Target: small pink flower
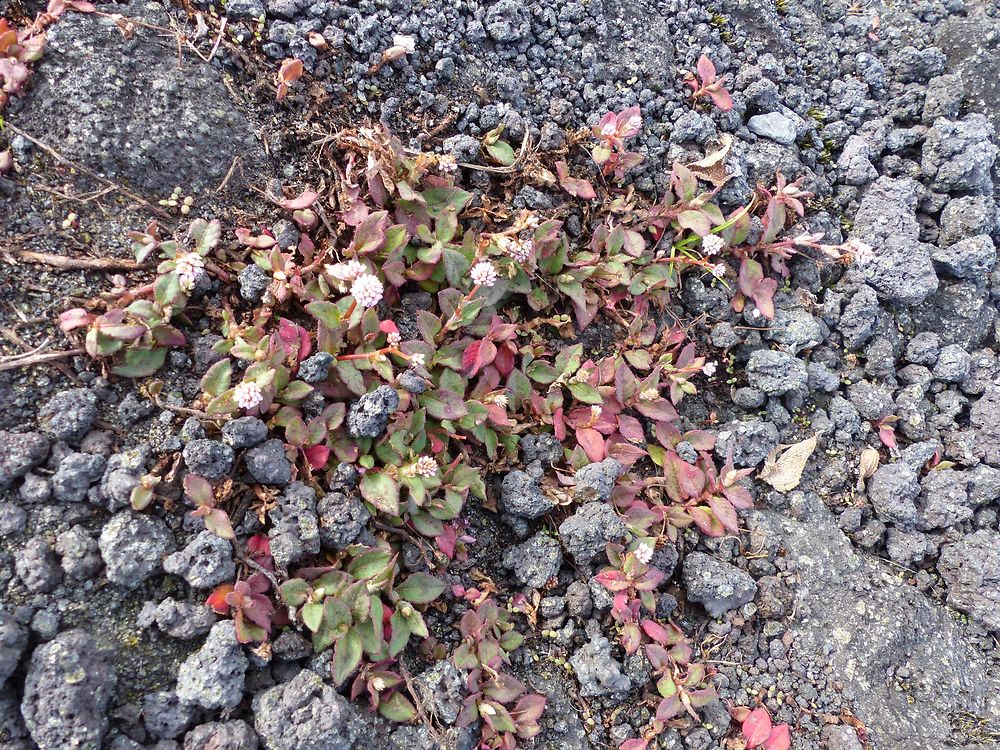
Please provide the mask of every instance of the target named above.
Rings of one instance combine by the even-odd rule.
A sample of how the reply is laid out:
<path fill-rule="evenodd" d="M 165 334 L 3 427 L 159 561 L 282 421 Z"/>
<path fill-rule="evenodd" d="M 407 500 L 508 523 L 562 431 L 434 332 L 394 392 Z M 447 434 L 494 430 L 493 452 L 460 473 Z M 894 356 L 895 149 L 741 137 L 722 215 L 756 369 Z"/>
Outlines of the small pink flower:
<path fill-rule="evenodd" d="M 438 472 L 438 465 L 434 458 L 429 456 L 422 456 L 417 460 L 415 467 L 415 473 L 420 476 L 427 477 L 434 477 Z"/>
<path fill-rule="evenodd" d="M 246 381 L 237 385 L 234 390 L 234 394 L 237 405 L 241 408 L 248 410 L 256 407 L 263 401 L 263 395 L 261 389 L 255 382 L 250 381 Z"/>
<path fill-rule="evenodd" d="M 471 270 L 470 275 L 474 284 L 478 286 L 489 287 L 494 286 L 498 279 L 498 275 L 494 266 L 490 261 L 479 261 Z"/>
<path fill-rule="evenodd" d="M 643 543 L 644 544 L 639 544 L 633 553 L 638 561 L 644 564 L 649 564 L 652 559 L 654 550 L 651 545 Z"/>
<path fill-rule="evenodd" d="M 384 288 L 380 280 L 375 275 L 364 273 L 356 278 L 353 282 L 351 286 L 350 292 L 360 307 L 365 308 L 373 307 L 381 301 L 384 293 Z"/>
<path fill-rule="evenodd" d="M 175 267 L 181 288 L 186 291 L 191 289 L 204 272 L 205 265 L 204 260 L 200 254 L 196 252 L 190 252 L 182 255 L 178 255 L 175 259 Z"/>

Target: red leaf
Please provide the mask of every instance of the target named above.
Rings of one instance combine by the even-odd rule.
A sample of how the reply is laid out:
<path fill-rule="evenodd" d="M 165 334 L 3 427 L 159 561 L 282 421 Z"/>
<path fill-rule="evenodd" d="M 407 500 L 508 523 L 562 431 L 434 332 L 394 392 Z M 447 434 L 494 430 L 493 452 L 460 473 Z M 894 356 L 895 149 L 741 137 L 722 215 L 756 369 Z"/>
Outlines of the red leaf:
<path fill-rule="evenodd" d="M 462 366 L 468 376 L 473 377 L 484 367 L 492 362 L 497 353 L 497 349 L 493 343 L 486 339 L 475 342 L 464 350 L 462 357 Z"/>
<path fill-rule="evenodd" d="M 708 498 L 709 506 L 715 515 L 726 529 L 735 534 L 739 534 L 739 529 L 738 516 L 732 504 L 726 499 L 714 495 Z"/>
<path fill-rule="evenodd" d="M 313 445 L 301 450 L 312 468 L 318 470 L 324 468 L 330 456 L 330 447 L 321 444 L 319 445 Z"/>
<path fill-rule="evenodd" d="M 768 738 L 772 730 L 772 724 L 770 716 L 766 709 L 762 707 L 758 707 L 752 711 L 744 721 L 741 728 L 742 733 L 747 742 L 747 746 L 748 750 L 756 747 L 764 743 Z"/>
<path fill-rule="evenodd" d="M 887 447 L 894 450 L 897 446 L 894 430 L 891 424 L 882 424 L 878 430 L 879 440 Z"/>
<path fill-rule="evenodd" d="M 560 186 L 569 194 L 575 197 L 586 199 L 596 199 L 596 193 L 591 183 L 585 179 L 579 178 L 574 178 L 569 175 L 568 167 L 564 161 L 558 161 L 556 164 L 556 170 L 559 178 Z"/>
<path fill-rule="evenodd" d="M 575 434 L 577 441 L 584 450 L 591 462 L 598 462 L 603 461 L 606 456 L 606 450 L 603 436 L 596 430 L 589 428 L 577 429 Z"/>
<path fill-rule="evenodd" d="M 315 191 L 304 190 L 297 198 L 280 200 L 278 205 L 285 210 L 292 211 L 304 209 L 309 207 L 317 201 L 319 196 Z"/>
<path fill-rule="evenodd" d="M 205 603 L 209 606 L 218 614 L 225 615 L 229 613 L 230 607 L 226 600 L 226 596 L 234 590 L 234 586 L 231 582 L 218 586 L 208 597 Z"/>
<path fill-rule="evenodd" d="M 669 633 L 663 626 L 651 619 L 642 619 L 641 624 L 642 630 L 653 640 L 661 644 L 666 644 L 669 638 Z"/>
<path fill-rule="evenodd" d="M 729 111 L 733 109 L 734 103 L 728 91 L 724 88 L 720 88 L 717 90 L 710 90 L 709 95 L 718 108 L 723 111 Z"/>
<path fill-rule="evenodd" d="M 790 746 L 790 737 L 789 726 L 786 724 L 781 724 L 774 727 L 768 737 L 763 743 L 765 750 L 789 750 Z"/>
<path fill-rule="evenodd" d="M 648 746 L 648 740 L 642 739 L 630 739 L 625 741 L 619 746 L 618 750 L 646 750 Z"/>
<path fill-rule="evenodd" d="M 613 569 L 608 569 L 594 576 L 595 580 L 610 591 L 615 592 L 623 591 L 629 588 L 629 582 L 621 572 Z"/>
<path fill-rule="evenodd" d="M 497 353 L 493 361 L 494 366 L 502 377 L 507 378 L 513 370 L 515 365 L 514 354 L 509 345 L 505 344 L 497 348 Z"/>
<path fill-rule="evenodd" d="M 622 436 L 631 441 L 640 442 L 645 442 L 645 434 L 642 425 L 637 418 L 627 415 L 621 413 L 618 417 L 618 429 Z"/>
<path fill-rule="evenodd" d="M 706 55 L 702 54 L 697 63 L 697 70 L 703 85 L 709 85 L 715 82 L 717 76 L 717 72 L 714 64 Z"/>

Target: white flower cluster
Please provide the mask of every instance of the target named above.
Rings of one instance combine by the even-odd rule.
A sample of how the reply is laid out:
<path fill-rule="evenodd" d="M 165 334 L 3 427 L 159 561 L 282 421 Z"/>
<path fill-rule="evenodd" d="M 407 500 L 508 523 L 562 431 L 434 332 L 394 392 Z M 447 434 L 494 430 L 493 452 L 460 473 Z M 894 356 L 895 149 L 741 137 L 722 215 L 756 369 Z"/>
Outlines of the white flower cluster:
<path fill-rule="evenodd" d="M 725 275 L 727 268 L 724 263 L 719 263 L 712 267 L 712 272 L 713 276 L 721 280 Z"/>
<path fill-rule="evenodd" d="M 425 365 L 425 354 L 417 352 L 409 355 L 409 363 L 410 367 L 417 368 L 423 368 Z"/>
<path fill-rule="evenodd" d="M 634 551 L 635 558 L 641 563 L 648 565 L 652 559 L 654 550 L 652 545 L 642 543 L 638 545 Z"/>
<path fill-rule="evenodd" d="M 259 405 L 263 399 L 262 389 L 254 382 L 248 380 L 237 385 L 234 390 L 234 394 L 237 405 L 243 409 L 252 409 Z"/>
<path fill-rule="evenodd" d="M 176 271 L 181 289 L 187 291 L 191 289 L 204 272 L 205 264 L 203 257 L 198 252 L 190 252 L 182 255 L 178 255 L 175 259 L 175 263 Z"/>
<path fill-rule="evenodd" d="M 709 377 L 713 376 L 717 370 L 717 363 L 713 361 L 708 361 L 702 366 L 702 370 L 703 374 Z"/>
<path fill-rule="evenodd" d="M 524 240 L 506 235 L 498 235 L 496 239 L 498 247 L 503 253 L 517 262 L 522 264 L 527 262 L 530 258 L 533 250 L 533 243 L 530 239 Z"/>
<path fill-rule="evenodd" d="M 338 281 L 347 284 L 349 284 L 367 272 L 366 268 L 363 264 L 356 260 L 350 260 L 350 261 L 326 265 L 325 269 L 328 274 Z"/>
<path fill-rule="evenodd" d="M 350 292 L 360 307 L 365 308 L 375 307 L 383 298 L 384 288 L 380 280 L 375 275 L 364 273 L 355 279 L 351 285 Z"/>
<path fill-rule="evenodd" d="M 493 287 L 498 279 L 498 275 L 496 269 L 492 263 L 488 261 L 480 261 L 473 266 L 470 273 L 473 283 L 478 286 L 487 287 Z"/>
<path fill-rule="evenodd" d="M 704 255 L 710 257 L 722 252 L 726 245 L 725 239 L 716 234 L 710 234 L 702 238 L 701 245 L 701 250 Z"/>
<path fill-rule="evenodd" d="M 421 456 L 417 461 L 415 465 L 415 472 L 418 476 L 429 477 L 435 476 L 438 472 L 438 465 L 434 458 L 429 456 Z"/>

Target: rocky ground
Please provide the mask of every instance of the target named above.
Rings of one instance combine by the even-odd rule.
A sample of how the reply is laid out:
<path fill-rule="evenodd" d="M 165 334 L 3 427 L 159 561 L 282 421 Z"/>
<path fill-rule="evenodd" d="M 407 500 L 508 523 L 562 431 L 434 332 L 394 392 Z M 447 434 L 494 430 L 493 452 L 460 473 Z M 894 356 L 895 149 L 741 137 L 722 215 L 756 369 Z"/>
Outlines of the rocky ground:
<path fill-rule="evenodd" d="M 220 619 L 203 603 L 209 591 L 247 569 L 230 545 L 176 508 L 130 509 L 131 491 L 150 467 L 175 461 L 214 481 L 233 474 L 281 490 L 268 519 L 273 554 L 289 563 L 337 546 L 332 527 L 357 539 L 369 518 L 359 500 L 347 512 L 292 478 L 282 444 L 254 417 L 235 420 L 210 437 L 196 419 L 160 406 L 83 354 L 21 369 L 13 355 L 72 347 L 53 322 L 61 311 L 118 284 L 111 271 L 65 270 L 24 259 L 21 251 L 130 260 L 129 234 L 156 218 L 168 227 L 185 219 L 167 200 L 177 185 L 198 214 L 235 226 L 271 227 L 274 237 L 295 229 L 262 194 L 280 184 L 316 185 L 327 169 L 323 140 L 344 124 L 381 118 L 412 145 L 475 161 L 481 137 L 503 123 L 507 139 L 549 151 L 608 111 L 639 105 L 645 126 L 631 146 L 647 158 L 633 176 L 638 191 L 663 192 L 672 162 L 701 158 L 723 133 L 733 138 L 719 204 L 734 209 L 779 171 L 815 194 L 800 229 L 872 246 L 872 262 L 845 267 L 798 255 L 769 322 L 751 306 L 737 314 L 724 287 L 688 276 L 673 311 L 719 368 L 682 411 L 690 424 L 718 429 L 717 458 L 758 470 L 775 447 L 818 437 L 801 481 L 787 493 L 754 482 L 755 509 L 741 513 L 745 534 L 708 538 L 688 528 L 651 563 L 669 577 L 658 606 L 690 636 L 720 695 L 695 721 L 669 727 L 650 748 L 742 747 L 726 706 L 767 706 L 775 722 L 789 723 L 793 749 L 1000 748 L 1000 359 L 996 138 L 1000 13 L 990 2 L 748 2 L 463 2 L 243 0 L 181 8 L 137 1 L 99 6 L 108 16 L 68 14 L 54 24 L 27 91 L 8 105 L 0 150 L 9 145 L 18 168 L 0 183 L 0 641 L 0 748 L 220 748 L 476 747 L 475 730 L 455 729 L 463 678 L 451 661 L 412 657 L 408 663 L 434 724 L 392 725 L 342 696 L 330 685 L 330 663 L 289 629 L 265 653 L 238 644 L 231 619 Z M 599 464 L 576 471 L 577 506 L 556 509 L 538 485 L 561 451 L 541 438 L 521 445 L 518 461 L 483 470 L 497 511 L 469 504 L 470 560 L 448 574 L 455 585 L 491 581 L 505 601 L 519 591 L 536 604 L 526 643 L 513 656 L 515 674 L 548 699 L 540 734 L 527 748 L 605 748 L 637 736 L 652 714 L 642 699 L 650 664 L 618 647 L 609 594 L 591 577 L 603 566 L 604 543 L 628 536 L 608 500 L 620 470 Z M 188 346 L 171 352 L 161 373 L 166 403 L 181 408 L 197 397 L 219 333 L 212 289 L 187 313 Z M 682 76 L 704 52 L 728 78 L 734 109 L 691 108 Z M 305 62 L 306 80 L 279 105 L 271 81 L 276 63 L 291 55 Z M 565 197 L 526 186 L 512 200 L 515 208 L 552 209 Z M 449 594 L 431 629 L 446 643 L 464 604 Z M 416 51 L 373 72 L 396 33 L 413 35 Z M 218 26 L 199 32 L 198 13 L 228 18 L 224 41 L 211 53 Z M 593 348 L 612 345 L 618 333 L 601 318 L 591 329 Z M 4 0 L 0 12 L 9 18 L 39 9 Z M 239 536 L 263 529 L 245 506 Z M 882 454 L 870 472 L 859 469 L 866 447 Z M 463 169 L 462 180 L 484 190 L 485 173 Z M 394 408 L 382 403 L 364 417 L 384 421 Z"/>

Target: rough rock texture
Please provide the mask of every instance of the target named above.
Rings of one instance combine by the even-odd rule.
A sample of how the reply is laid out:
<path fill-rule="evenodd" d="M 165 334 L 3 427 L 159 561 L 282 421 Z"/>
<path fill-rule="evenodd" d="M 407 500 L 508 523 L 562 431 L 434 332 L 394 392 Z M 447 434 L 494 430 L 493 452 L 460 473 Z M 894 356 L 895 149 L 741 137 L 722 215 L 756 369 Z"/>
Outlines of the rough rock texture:
<path fill-rule="evenodd" d="M 28 635 L 25 629 L 21 626 L 6 612 L 0 610 L 0 690 L 4 687 L 6 680 L 16 669 L 20 658 L 28 642 Z"/>
<path fill-rule="evenodd" d="M 363 396 L 351 405 L 347 417 L 347 425 L 349 434 L 356 438 L 362 437 L 375 438 L 380 437 L 385 431 L 390 415 L 399 407 L 399 395 L 392 387 L 384 385 Z"/>
<path fill-rule="evenodd" d="M 99 748 L 108 726 L 107 706 L 116 685 L 116 676 L 108 649 L 92 636 L 81 630 L 71 630 L 58 635 L 54 640 L 37 648 L 32 656 L 24 686 L 21 711 L 32 738 L 41 750 L 66 750 L 70 748 Z"/>
<path fill-rule="evenodd" d="M 931 261 L 931 247 L 919 241 L 920 228 L 915 215 L 918 185 L 912 180 L 881 177 L 869 189 L 862 200 L 855 218 L 852 236 L 872 245 L 876 257 L 862 269 L 879 296 L 887 300 L 906 305 L 919 304 L 938 288 L 938 280 Z"/>
<path fill-rule="evenodd" d="M 738 568 L 701 552 L 691 552 L 683 561 L 683 582 L 689 599 L 701 603 L 712 617 L 720 617 L 726 612 L 741 606 L 752 600 L 757 592 L 757 587 L 752 577 Z"/>
<path fill-rule="evenodd" d="M 128 38 L 117 32 L 111 19 L 71 12 L 49 31 L 46 47 L 46 69 L 37 73 L 33 92 L 18 109 L 18 122 L 29 132 L 60 133 L 60 138 L 50 144 L 66 156 L 114 179 L 166 197 L 176 185 L 195 192 L 219 186 L 238 152 L 251 163 L 265 158 L 244 117 L 235 111 L 218 70 L 191 57 L 191 63 L 178 68 L 176 48 L 158 43 L 155 31 L 138 28 Z M 169 27 L 169 21 L 159 6 L 138 0 L 117 10 L 129 17 L 140 16 L 150 23 Z"/>
<path fill-rule="evenodd" d="M 607 458 L 600 462 L 588 464 L 577 471 L 574 475 L 574 499 L 578 502 L 585 503 L 597 501 L 602 502 L 609 500 L 613 492 L 616 481 L 624 471 L 623 465 L 614 458 Z"/>
<path fill-rule="evenodd" d="M 236 572 L 236 567 L 232 557 L 232 547 L 229 541 L 225 540 L 206 530 L 202 532 L 183 549 L 168 556 L 163 562 L 165 572 L 183 577 L 190 586 L 203 589 L 213 587 L 223 582 L 232 580 Z"/>
<path fill-rule="evenodd" d="M 287 485 L 291 479 L 292 467 L 285 453 L 284 444 L 280 439 L 272 438 L 248 450 L 245 456 L 245 462 L 247 470 L 254 479 L 261 484 L 281 486 Z"/>
<path fill-rule="evenodd" d="M 222 722 L 213 722 L 201 725 L 188 732 L 184 738 L 183 750 L 256 750 L 259 746 L 258 738 L 253 728 L 243 720 L 237 720 Z"/>
<path fill-rule="evenodd" d="M 196 705 L 206 709 L 234 708 L 242 699 L 246 669 L 249 663 L 237 639 L 234 624 L 229 620 L 217 622 L 212 627 L 207 639 L 200 649 L 187 658 L 179 668 L 176 694 L 180 702 L 189 705 Z"/>
<path fill-rule="evenodd" d="M 580 696 L 585 697 L 594 697 L 629 690 L 632 686 L 632 680 L 622 672 L 620 663 L 611 657 L 610 651 L 611 646 L 607 638 L 598 635 L 579 649 L 569 660 L 580 685 Z"/>
<path fill-rule="evenodd" d="M 197 439 L 189 442 L 183 449 L 183 455 L 186 466 L 191 473 L 201 476 L 211 481 L 219 481 L 228 474 L 232 468 L 235 458 L 233 448 L 221 441 L 208 439 Z"/>
<path fill-rule="evenodd" d="M 366 525 L 370 517 L 369 512 L 359 498 L 340 492 L 330 492 L 318 501 L 316 509 L 318 517 L 320 542 L 323 546 L 332 549 L 343 549 L 355 541 Z"/>
<path fill-rule="evenodd" d="M 981 529 L 952 544 L 944 545 L 937 568 L 948 585 L 947 598 L 949 605 L 969 614 L 989 630 L 1000 631 L 1000 533 L 987 529 Z"/>
<path fill-rule="evenodd" d="M 39 426 L 53 438 L 64 441 L 77 446 L 91 428 L 98 415 L 96 393 L 83 387 L 60 392 L 41 407 L 38 413 Z"/>
<path fill-rule="evenodd" d="M 522 544 L 512 547 L 505 553 L 503 560 L 504 566 L 513 571 L 514 577 L 520 584 L 534 588 L 540 588 L 557 575 L 562 562 L 562 551 L 558 541 L 539 532 Z"/>
<path fill-rule="evenodd" d="M 258 694 L 253 701 L 254 725 L 267 750 L 326 750 L 330 748 L 352 748 L 360 733 L 364 730 L 347 701 L 331 687 L 323 682 L 318 674 L 307 669 L 302 671 L 290 681 Z"/>
<path fill-rule="evenodd" d="M 49 441 L 45 436 L 35 432 L 23 433 L 14 433 L 0 430 L 0 491 L 6 490 L 33 468 L 44 461 L 49 452 Z"/>
<path fill-rule="evenodd" d="M 297 481 L 290 484 L 279 498 L 277 506 L 269 512 L 273 526 L 270 536 L 270 549 L 276 563 L 283 569 L 311 554 L 317 554 L 320 550 L 320 537 L 315 490 Z"/>
<path fill-rule="evenodd" d="M 533 519 L 543 516 L 555 506 L 554 502 L 546 496 L 535 479 L 521 470 L 511 470 L 503 479 L 501 486 L 499 509 L 506 513 L 524 518 Z"/>
<path fill-rule="evenodd" d="M 1000 715 L 1000 682 L 951 616 L 912 587 L 899 582 L 894 572 L 856 554 L 830 513 L 814 495 L 801 520 L 795 520 L 767 512 L 782 531 L 789 562 L 795 564 L 798 575 L 794 621 L 790 625 L 801 653 L 825 654 L 821 667 L 832 669 L 831 676 L 851 689 L 857 700 L 855 712 L 865 722 L 869 737 L 877 737 L 880 748 L 906 747 L 929 750 L 952 746 L 986 750 L 993 747 L 993 741 L 970 742 L 957 732 L 950 718 L 959 713 L 983 720 Z M 893 674 L 928 675 L 931 679 L 905 680 L 905 686 L 886 677 Z"/>
<path fill-rule="evenodd" d="M 267 437 L 267 425 L 257 417 L 245 416 L 227 422 L 223 425 L 221 430 L 223 442 L 237 450 L 251 447 L 261 444 Z"/>
<path fill-rule="evenodd" d="M 112 582 L 128 588 L 135 588 L 161 568 L 163 559 L 176 545 L 169 529 L 162 520 L 153 516 L 138 514 L 130 510 L 126 510 L 113 517 L 103 529 L 99 541 L 99 547 L 107 569 L 107 577 Z"/>
<path fill-rule="evenodd" d="M 603 552 L 609 542 L 622 540 L 626 534 L 625 525 L 611 506 L 604 503 L 587 503 L 559 525 L 558 529 L 560 537 L 565 548 L 577 564 L 587 564 L 596 556 Z"/>

